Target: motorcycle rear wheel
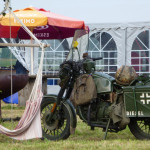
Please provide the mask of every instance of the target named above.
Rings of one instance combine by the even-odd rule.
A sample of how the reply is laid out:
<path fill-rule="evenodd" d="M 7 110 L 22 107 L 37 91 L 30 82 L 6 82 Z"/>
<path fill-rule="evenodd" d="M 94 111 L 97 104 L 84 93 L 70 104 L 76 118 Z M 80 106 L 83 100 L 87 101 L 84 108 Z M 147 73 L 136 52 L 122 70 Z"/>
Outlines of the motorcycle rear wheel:
<path fill-rule="evenodd" d="M 142 139 L 140 140 L 149 139 L 150 141 L 150 118 L 130 118 L 130 124 L 128 125 L 131 132 L 137 139 Z"/>
<path fill-rule="evenodd" d="M 63 139 L 67 139 L 70 135 L 70 116 L 68 110 L 65 106 L 66 105 L 62 105 L 62 109 L 60 111 L 56 110 L 50 122 L 47 122 L 46 117 L 47 119 L 48 115 L 51 115 L 51 110 L 53 106 L 54 102 L 56 102 L 55 99 L 51 98 L 44 98 L 41 104 L 41 124 L 43 133 L 43 137 L 48 139 L 49 140 L 53 140 L 55 141 Z"/>

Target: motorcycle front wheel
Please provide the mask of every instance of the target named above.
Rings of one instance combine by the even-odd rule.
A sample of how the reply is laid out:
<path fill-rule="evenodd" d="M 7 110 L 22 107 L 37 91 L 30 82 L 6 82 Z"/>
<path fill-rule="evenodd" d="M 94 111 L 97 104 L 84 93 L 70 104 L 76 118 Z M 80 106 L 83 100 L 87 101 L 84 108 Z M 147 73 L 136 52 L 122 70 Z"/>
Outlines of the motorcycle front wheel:
<path fill-rule="evenodd" d="M 130 124 L 128 125 L 131 132 L 137 139 L 141 139 L 142 140 L 146 139 L 150 139 L 150 118 L 130 118 Z"/>
<path fill-rule="evenodd" d="M 61 110 L 56 110 L 49 121 L 47 118 L 50 116 L 51 116 L 51 110 L 53 106 L 54 103 L 56 102 L 55 99 L 51 98 L 44 98 L 41 104 L 41 124 L 43 133 L 43 137 L 48 139 L 49 140 L 55 140 L 67 139 L 70 135 L 70 116 L 67 108 L 62 104 Z"/>

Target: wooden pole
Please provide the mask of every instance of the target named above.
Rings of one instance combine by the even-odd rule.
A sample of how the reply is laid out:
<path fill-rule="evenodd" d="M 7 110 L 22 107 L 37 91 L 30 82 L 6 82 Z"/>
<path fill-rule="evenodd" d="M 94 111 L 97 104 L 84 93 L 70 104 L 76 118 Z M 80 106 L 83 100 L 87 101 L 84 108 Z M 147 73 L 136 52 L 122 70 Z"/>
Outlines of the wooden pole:
<path fill-rule="evenodd" d="M 27 44 L 13 43 L 0 43 L 0 46 L 4 47 L 8 46 L 9 47 L 40 47 L 40 45 L 38 44 Z M 45 44 L 44 47 L 47 48 L 45 47 L 50 47 L 50 45 L 49 44 Z"/>

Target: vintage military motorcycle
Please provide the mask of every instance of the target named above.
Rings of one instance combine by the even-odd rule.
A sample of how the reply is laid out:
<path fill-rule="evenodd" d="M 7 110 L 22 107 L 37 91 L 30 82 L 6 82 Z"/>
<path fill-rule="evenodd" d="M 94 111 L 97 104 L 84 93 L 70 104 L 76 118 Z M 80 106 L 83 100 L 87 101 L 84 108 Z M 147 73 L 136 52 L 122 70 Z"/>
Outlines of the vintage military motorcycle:
<path fill-rule="evenodd" d="M 134 78 L 123 83 L 119 81 L 120 76 L 119 72 L 117 78 L 108 75 L 101 72 L 95 72 L 95 61 L 102 59 L 101 57 L 95 58 L 91 58 L 87 55 L 88 37 L 88 31 L 82 30 L 77 30 L 73 39 L 72 47 L 66 59 L 60 66 L 59 77 L 60 75 L 60 90 L 58 95 L 44 95 L 41 105 L 41 120 L 42 124 L 43 136 L 44 137 L 50 140 L 57 140 L 64 139 L 68 138 L 70 134 L 74 133 L 77 124 L 77 120 L 76 115 L 88 125 L 93 129 L 97 127 L 103 128 L 103 131 L 105 131 L 104 138 L 105 139 L 108 131 L 113 132 L 117 132 L 125 129 L 127 125 L 134 136 L 138 139 L 150 139 L 150 78 L 141 76 L 131 76 Z M 89 101 L 76 103 L 74 101 L 70 101 L 70 99 L 75 99 L 72 95 L 73 91 L 77 93 L 77 85 L 75 90 L 75 85 L 79 79 L 85 75 L 92 78 L 95 84 L 96 92 L 96 97 L 94 93 L 94 96 Z M 130 66 L 127 70 L 129 69 L 130 75 L 135 71 Z M 89 91 L 93 89 L 93 83 L 92 87 L 86 86 L 84 89 L 88 87 Z M 87 84 L 82 82 L 78 87 L 81 85 L 85 86 Z M 123 69 L 121 69 L 120 73 L 123 73 Z"/>

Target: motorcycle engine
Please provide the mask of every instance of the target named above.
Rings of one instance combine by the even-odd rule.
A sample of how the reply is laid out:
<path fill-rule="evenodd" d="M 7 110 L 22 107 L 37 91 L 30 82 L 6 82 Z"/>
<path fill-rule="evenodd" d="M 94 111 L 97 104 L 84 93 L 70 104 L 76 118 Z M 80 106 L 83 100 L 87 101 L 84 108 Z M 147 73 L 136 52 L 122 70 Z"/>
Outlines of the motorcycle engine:
<path fill-rule="evenodd" d="M 88 120 L 89 118 L 91 122 L 92 121 L 99 121 L 103 119 L 109 118 L 109 114 L 111 110 L 110 108 L 110 104 L 109 102 L 98 99 L 95 100 L 90 103 L 85 105 L 79 106 L 81 113 L 77 111 L 77 112 L 81 119 L 83 119 L 81 118 L 83 117 Z M 82 115 L 81 117 L 81 114 L 82 113 Z"/>
<path fill-rule="evenodd" d="M 103 118 L 109 118 L 109 114 L 111 110 L 110 107 L 110 103 L 109 103 L 106 101 L 100 101 L 98 106 L 97 115 L 97 120 L 99 121 Z"/>

